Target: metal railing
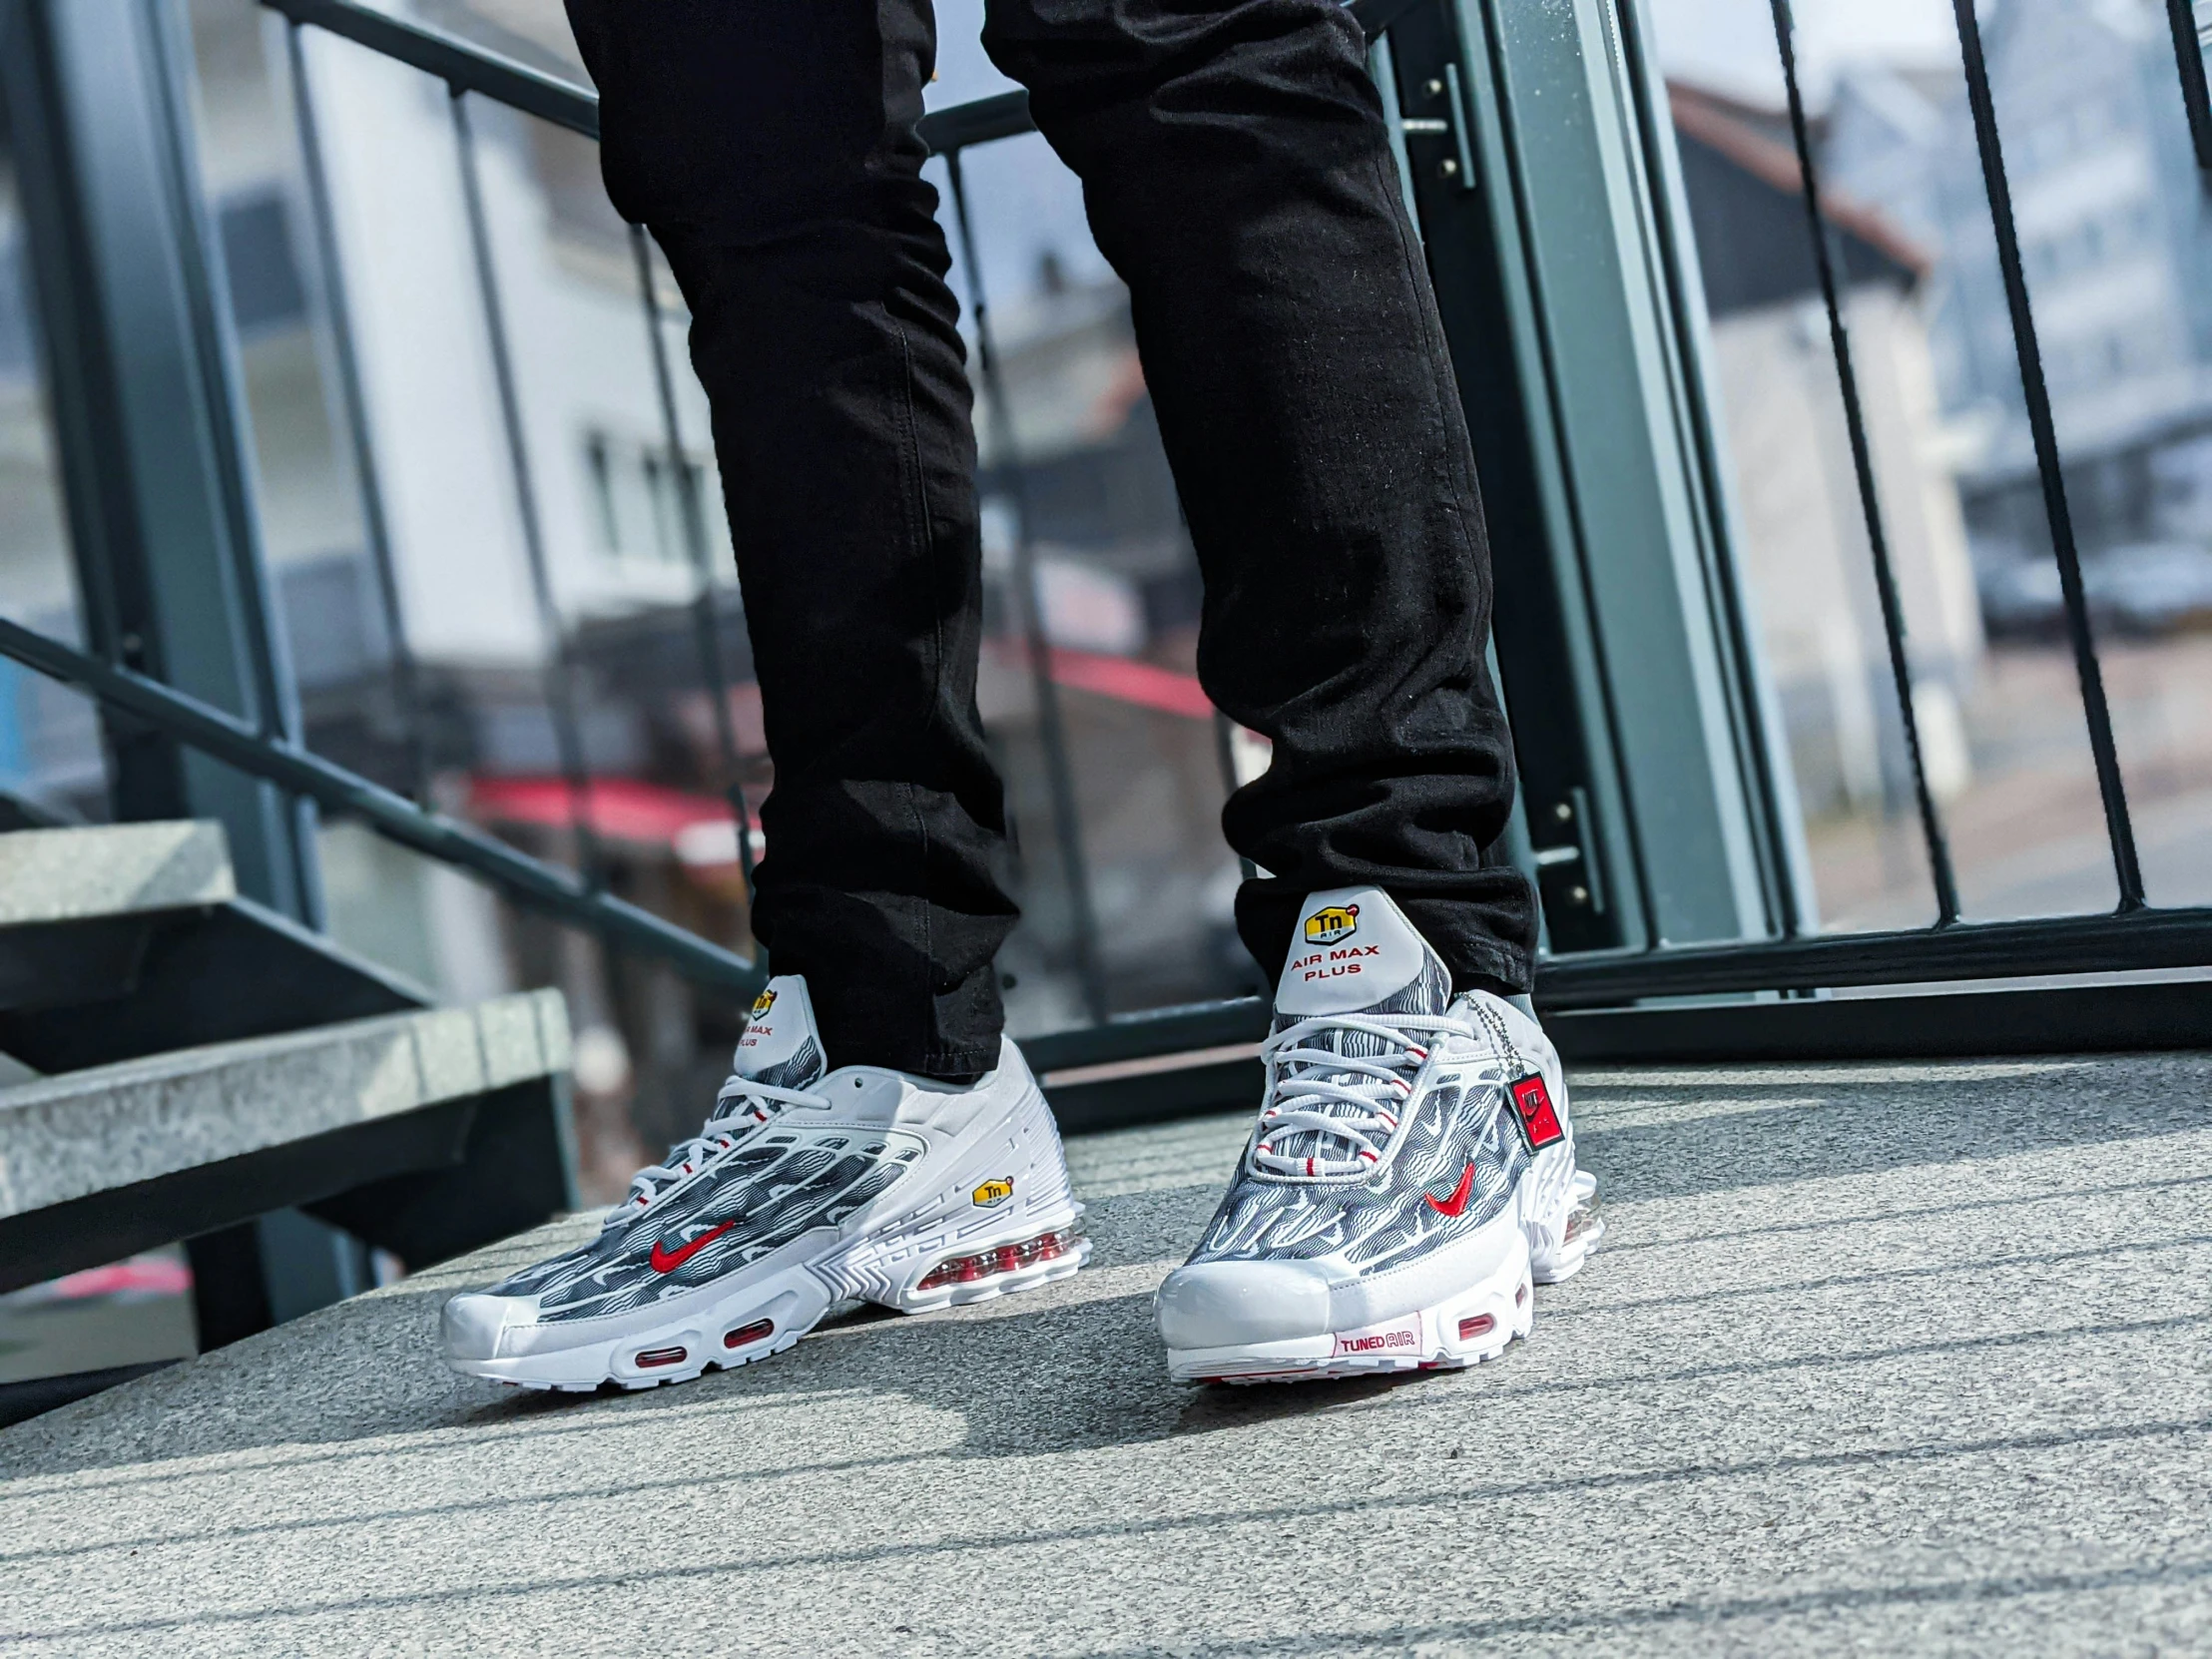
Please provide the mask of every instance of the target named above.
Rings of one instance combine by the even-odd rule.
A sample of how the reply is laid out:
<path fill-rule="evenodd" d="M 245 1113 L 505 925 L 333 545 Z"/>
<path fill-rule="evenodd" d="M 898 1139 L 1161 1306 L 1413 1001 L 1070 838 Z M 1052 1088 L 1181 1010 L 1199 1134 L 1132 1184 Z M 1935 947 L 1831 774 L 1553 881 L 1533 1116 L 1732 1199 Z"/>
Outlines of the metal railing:
<path fill-rule="evenodd" d="M 2082 576 L 1973 0 L 1953 0 L 1968 105 L 1979 155 L 2119 897 L 2113 914 L 1998 922 L 1963 921 L 1943 824 L 1921 754 L 1903 612 L 1890 559 L 1838 276 L 1840 267 L 1809 132 L 1788 0 L 1770 0 L 1806 210 L 1923 836 L 1938 912 L 1933 927 L 1808 936 L 1786 905 L 1775 938 L 1581 952 L 1540 963 L 1537 997 L 1550 1008 L 1594 1008 L 1669 998 L 2212 964 L 2212 908 L 2157 908 L 2147 903 Z M 2 621 L 0 650 L 238 768 L 362 822 L 393 840 L 476 873 L 522 904 L 668 961 L 700 984 L 742 994 L 757 984 L 763 968 L 605 893 L 598 876 L 572 679 L 536 533 L 531 475 L 482 203 L 468 99 L 481 97 L 596 140 L 598 107 L 590 93 L 430 28 L 345 0 L 263 0 L 287 20 L 302 155 L 343 407 L 402 698 L 420 718 L 351 340 L 312 94 L 298 35 L 305 26 L 324 30 L 441 79 L 448 91 L 509 458 L 539 610 L 552 641 L 548 689 L 581 856 L 579 874 L 532 857 L 425 807 L 418 734 L 412 802 L 176 690 Z M 1091 1028 L 1031 1041 L 1040 1070 L 1246 1042 L 1264 1028 L 1265 1006 L 1251 998 L 1104 1019 L 1079 830 L 1025 527 L 1018 533 L 1018 580 L 1066 879 L 1073 894 Z M 750 881 L 749 824 L 715 623 L 703 510 L 685 454 L 646 233 L 631 232 L 668 453 L 680 484 L 687 551 L 701 580 L 697 635 L 701 677 L 716 709 L 716 741 Z M 919 133 L 946 162 L 986 397 L 1001 423 L 1007 408 L 975 251 L 960 155 L 965 149 L 1032 131 L 1025 94 L 1012 93 L 929 113 Z M 2171 0 L 2184 106 L 2201 157 L 2212 170 L 2212 123 L 2196 29 L 2185 0 Z M 1372 40 L 1427 0 L 1355 0 L 1351 8 Z"/>
<path fill-rule="evenodd" d="M 474 94 L 594 137 L 598 129 L 596 100 L 565 84 L 436 32 L 353 4 L 297 0 L 274 7 L 285 13 L 291 87 L 310 211 L 332 283 L 338 270 L 328 178 L 323 165 L 316 100 L 301 38 L 303 26 L 316 25 L 440 77 L 446 86 L 468 228 L 470 260 L 479 291 L 515 505 L 540 629 L 550 644 L 544 692 L 587 896 L 605 884 L 606 861 L 591 820 L 591 782 L 582 738 L 574 662 L 552 585 L 509 335 L 483 197 L 481 157 L 467 98 Z M 644 229 L 631 227 L 633 261 L 684 552 L 698 584 L 692 630 L 700 680 L 709 697 L 713 739 L 735 825 L 738 859 L 749 891 L 754 876 L 750 823 L 715 609 L 713 559 L 695 469 L 686 457 L 659 289 Z M 425 805 L 420 709 L 390 551 L 374 453 L 341 286 L 332 285 L 326 313 L 342 385 L 342 400 L 387 631 L 417 770 L 417 803 Z"/>

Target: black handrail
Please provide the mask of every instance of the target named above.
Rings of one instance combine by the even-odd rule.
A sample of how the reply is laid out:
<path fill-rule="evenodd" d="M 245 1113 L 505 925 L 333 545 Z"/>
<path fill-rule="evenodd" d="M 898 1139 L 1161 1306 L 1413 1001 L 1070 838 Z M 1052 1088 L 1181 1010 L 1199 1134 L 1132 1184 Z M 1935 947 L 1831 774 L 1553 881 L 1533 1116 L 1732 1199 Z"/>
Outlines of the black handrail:
<path fill-rule="evenodd" d="M 401 19 L 350 0 L 261 0 L 297 24 L 310 24 L 442 79 L 452 88 L 481 95 L 596 140 L 601 136 L 597 94 L 432 26 Z M 1033 131 L 1026 91 L 1013 91 L 928 113 L 916 126 L 929 149 L 940 154 Z M 1422 0 L 1352 0 L 1348 8 L 1372 42 Z"/>
<path fill-rule="evenodd" d="M 636 906 L 591 889 L 573 873 L 530 857 L 474 828 L 421 808 L 287 741 L 265 737 L 253 724 L 132 671 L 113 666 L 11 621 L 0 619 L 0 653 L 58 681 L 78 686 L 110 705 L 242 772 L 313 800 L 327 811 L 360 819 L 378 832 L 421 853 L 487 877 L 515 901 L 568 924 L 590 929 L 623 946 L 660 957 L 701 986 L 750 998 L 764 980 L 757 964 Z"/>
<path fill-rule="evenodd" d="M 309 24 L 437 77 L 456 91 L 476 93 L 595 140 L 600 136 L 597 95 L 590 90 L 535 69 L 446 32 L 347 0 L 261 0 L 296 24 Z"/>
<path fill-rule="evenodd" d="M 1623 1006 L 1658 998 L 1735 996 L 1766 991 L 2002 979 L 2199 966 L 2212 959 L 2212 908 L 2145 908 L 2127 912 L 1996 922 L 1725 944 L 1585 953 L 1540 962 L 1533 995 L 1541 1011 Z M 1031 1066 L 1043 1072 L 1256 1041 L 1269 1029 L 1270 1003 L 1259 996 L 1124 1014 L 1099 1026 L 1022 1039 Z M 2212 1042 L 2212 982 L 2200 987 L 2206 1003 L 2205 1037 Z"/>
<path fill-rule="evenodd" d="M 538 621 L 548 652 L 543 685 L 569 808 L 569 824 L 585 883 L 596 891 L 606 880 L 606 863 L 591 816 L 590 781 L 579 712 L 575 671 L 549 567 L 517 381 L 493 257 L 477 147 L 465 93 L 454 85 L 448 99 L 467 223 L 472 267 L 478 286 L 521 537 Z"/>

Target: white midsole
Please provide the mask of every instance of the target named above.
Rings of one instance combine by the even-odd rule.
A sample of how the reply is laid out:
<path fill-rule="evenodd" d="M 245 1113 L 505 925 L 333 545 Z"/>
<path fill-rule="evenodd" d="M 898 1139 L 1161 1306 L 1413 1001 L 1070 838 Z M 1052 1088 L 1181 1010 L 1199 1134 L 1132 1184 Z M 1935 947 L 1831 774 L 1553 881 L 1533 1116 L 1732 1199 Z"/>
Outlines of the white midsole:
<path fill-rule="evenodd" d="M 539 1326 L 525 1334 L 533 1351 L 483 1359 L 447 1359 L 463 1375 L 531 1386 L 588 1389 L 610 1381 L 635 1388 L 695 1378 L 707 1369 L 740 1366 L 785 1349 L 810 1332 L 839 1300 L 865 1299 L 915 1314 L 1016 1293 L 1075 1273 L 1091 1253 L 1088 1238 L 1078 1238 L 1050 1258 L 969 1281 L 919 1290 L 920 1282 L 947 1259 L 979 1256 L 1077 1228 L 1084 1208 L 1072 1196 L 1055 1125 L 1042 1096 L 1033 1089 L 1011 1113 L 963 1134 L 927 1161 L 930 1189 L 918 1195 L 897 1187 L 842 1228 L 801 1237 L 768 1259 L 715 1284 L 670 1301 L 663 1320 L 578 1321 L 572 1343 L 558 1327 Z M 976 1206 L 971 1194 L 983 1181 L 1011 1176 L 1014 1196 L 990 1209 Z"/>
<path fill-rule="evenodd" d="M 1515 1210 L 1509 1207 L 1466 1242 L 1467 1248 L 1496 1264 L 1469 1284 L 1430 1304 L 1349 1330 L 1220 1348 L 1167 1349 L 1170 1378 L 1173 1382 L 1293 1380 L 1468 1365 L 1497 1356 L 1515 1338 L 1527 1336 L 1533 1315 L 1529 1245 Z"/>

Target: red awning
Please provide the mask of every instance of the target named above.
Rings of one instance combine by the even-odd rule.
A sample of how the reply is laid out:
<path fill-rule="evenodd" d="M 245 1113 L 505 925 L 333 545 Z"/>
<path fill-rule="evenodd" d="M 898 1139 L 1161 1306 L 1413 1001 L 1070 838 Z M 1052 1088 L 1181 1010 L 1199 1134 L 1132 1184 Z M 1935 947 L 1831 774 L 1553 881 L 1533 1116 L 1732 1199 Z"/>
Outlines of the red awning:
<path fill-rule="evenodd" d="M 1215 711 L 1196 677 L 1131 658 L 1053 647 L 1049 651 L 1048 667 L 1052 681 L 1059 686 L 1189 719 L 1212 720 Z M 995 640 L 988 643 L 997 660 L 1027 673 L 1029 661 L 1025 647 L 1019 641 Z"/>
<path fill-rule="evenodd" d="M 729 826 L 733 814 L 730 805 L 720 798 L 683 792 L 627 778 L 603 777 L 587 781 L 585 820 L 596 834 L 611 841 L 671 848 L 694 826 Z M 470 806 L 475 816 L 488 822 L 562 830 L 569 828 L 574 818 L 568 785 L 559 777 L 477 778 L 470 783 Z"/>
<path fill-rule="evenodd" d="M 588 780 L 586 820 L 595 833 L 607 841 L 674 850 L 686 864 L 703 866 L 736 861 L 730 805 L 717 797 L 688 793 L 623 777 L 599 777 Z M 1049 653 L 1052 681 L 1063 687 L 1187 719 L 1212 720 L 1215 710 L 1195 677 L 1137 660 L 1055 647 Z M 473 778 L 469 798 L 473 816 L 490 823 L 566 830 L 574 819 L 567 782 L 557 777 Z M 1010 665 L 1027 670 L 1026 654 L 1018 641 L 992 640 L 988 648 Z M 758 837 L 758 816 L 749 825 Z"/>

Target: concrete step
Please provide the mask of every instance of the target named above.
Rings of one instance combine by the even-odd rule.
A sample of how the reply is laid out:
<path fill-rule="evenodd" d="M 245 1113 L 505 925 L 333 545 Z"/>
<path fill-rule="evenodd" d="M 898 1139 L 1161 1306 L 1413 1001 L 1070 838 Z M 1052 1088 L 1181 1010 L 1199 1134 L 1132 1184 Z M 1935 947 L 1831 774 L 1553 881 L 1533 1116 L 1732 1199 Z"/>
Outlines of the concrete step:
<path fill-rule="evenodd" d="M 510 995 L 469 1008 L 430 1009 L 171 1052 L 0 1089 L 0 1292 L 236 1223 L 284 1206 L 329 1201 L 350 1231 L 390 1249 L 397 1193 L 379 1183 L 433 1177 L 462 1167 L 489 1126 L 479 1120 L 487 1103 L 510 1115 L 556 1116 L 570 1051 L 564 1004 L 555 990 Z M 539 1166 L 530 1213 L 542 1218 L 565 1188 L 558 1179 L 549 1193 Z M 546 1122 L 535 1163 L 558 1159 L 558 1124 Z M 342 1196 L 373 1185 L 383 1201 L 347 1204 Z M 412 1260 L 442 1255 L 417 1243 Z M 426 1224 L 451 1230 L 451 1221 L 426 1215 Z M 510 1174 L 519 1189 L 531 1186 L 519 1168 Z"/>
<path fill-rule="evenodd" d="M 110 998 L 130 982 L 162 917 L 194 914 L 236 896 L 226 840 L 219 825 L 165 823 L 20 830 L 0 834 L 0 1014 L 37 1011 Z"/>
<path fill-rule="evenodd" d="M 139 914 L 213 904 L 237 895 L 222 826 L 192 821 L 19 830 L 0 835 L 0 927 L 13 928 L 37 924 Z"/>
<path fill-rule="evenodd" d="M 428 993 L 236 893 L 223 830 L 218 824 L 184 822 L 20 830 L 0 834 L 0 1050 L 40 1073 L 63 1072 L 195 1044 L 244 1038 L 427 1006 Z"/>
<path fill-rule="evenodd" d="M 1533 1337 L 1479 1370 L 1377 1382 L 1216 1391 L 1170 1385 L 1150 1324 L 1150 1293 L 1199 1236 L 1248 1128 L 1245 1113 L 1072 1140 L 1070 1161 L 1100 1247 L 1093 1267 L 1046 1291 L 916 1320 L 854 1313 L 766 1365 L 640 1395 L 525 1396 L 447 1374 L 432 1348 L 439 1300 L 580 1237 L 590 1218 L 566 1221 L 0 1433 L 0 1648 L 25 1655 L 548 1652 L 810 1654 L 1748 1654 L 2196 1652 L 2212 1619 L 2203 1519 L 2212 1502 L 2212 1056 L 1576 1072 L 1584 1162 L 1602 1178 L 1611 1233 L 1580 1278 L 1539 1292 Z"/>

